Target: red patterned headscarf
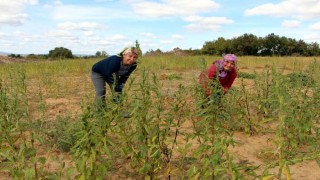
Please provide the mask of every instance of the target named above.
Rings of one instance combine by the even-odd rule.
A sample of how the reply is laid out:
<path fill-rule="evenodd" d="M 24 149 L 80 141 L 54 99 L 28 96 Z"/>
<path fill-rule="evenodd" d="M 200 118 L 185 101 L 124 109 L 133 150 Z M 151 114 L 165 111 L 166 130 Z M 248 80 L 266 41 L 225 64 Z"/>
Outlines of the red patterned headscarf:
<path fill-rule="evenodd" d="M 217 69 L 219 70 L 219 77 L 223 77 L 222 78 L 227 76 L 228 72 L 229 71 L 225 71 L 223 67 L 223 63 L 227 61 L 230 61 L 237 62 L 237 57 L 233 54 L 227 54 L 223 56 L 223 59 L 216 62 Z"/>

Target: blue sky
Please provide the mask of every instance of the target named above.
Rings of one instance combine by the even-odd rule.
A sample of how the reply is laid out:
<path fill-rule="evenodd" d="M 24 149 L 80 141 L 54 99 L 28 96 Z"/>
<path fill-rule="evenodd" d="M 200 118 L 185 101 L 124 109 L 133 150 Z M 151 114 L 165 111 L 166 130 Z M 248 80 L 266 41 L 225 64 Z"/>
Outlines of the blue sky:
<path fill-rule="evenodd" d="M 220 37 L 228 39 L 242 35 L 246 33 L 251 33 L 259 37 L 264 37 L 271 33 L 278 35 L 305 41 L 309 43 L 314 42 L 320 43 L 320 0 L 314 0 L 194 0 L 0 0 L 0 51 L 18 54 L 45 54 L 56 47 L 64 47 L 69 49 L 75 54 L 94 54 L 98 51 L 105 51 L 109 54 L 118 53 L 125 46 L 133 45 L 135 40 L 139 41 L 142 51 L 145 52 L 151 49 L 155 50 L 159 48 L 163 51 L 169 51 L 176 47 L 183 49 L 200 49 L 206 41 L 212 41 Z"/>

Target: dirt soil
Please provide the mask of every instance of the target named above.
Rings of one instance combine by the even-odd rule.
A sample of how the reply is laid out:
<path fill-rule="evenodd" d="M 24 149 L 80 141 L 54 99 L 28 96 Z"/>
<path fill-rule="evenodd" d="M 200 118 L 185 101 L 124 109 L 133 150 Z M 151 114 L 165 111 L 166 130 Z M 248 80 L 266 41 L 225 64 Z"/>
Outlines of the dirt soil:
<path fill-rule="evenodd" d="M 12 58 L 7 56 L 4 56 L 0 55 L 0 64 L 7 64 L 19 62 L 25 62 L 25 59 Z"/>
<path fill-rule="evenodd" d="M 242 132 L 235 132 L 234 137 L 237 146 L 230 148 L 230 151 L 238 161 L 244 161 L 254 165 L 260 165 L 265 161 L 264 152 L 273 146 L 272 141 L 275 135 L 270 133 L 266 134 L 260 134 L 252 136 L 249 136 Z M 85 92 L 77 92 L 80 94 L 71 94 L 65 97 L 49 97 L 45 99 L 45 101 L 47 108 L 46 113 L 48 118 L 54 120 L 57 116 L 66 114 L 77 115 L 81 110 L 81 100 L 78 95 Z M 164 85 L 163 90 L 165 92 L 169 95 L 174 93 L 180 83 L 187 87 L 192 85 L 194 80 L 198 77 L 199 71 L 173 71 L 164 70 L 157 73 L 159 76 L 160 83 Z M 292 180 L 320 180 L 320 168 L 316 161 L 304 161 L 290 167 L 291 177 Z M 70 158 L 68 153 L 64 153 L 54 148 L 43 147 L 39 146 L 41 150 L 38 156 L 55 156 L 57 160 L 48 160 L 45 165 L 46 169 L 49 171 L 56 171 L 59 166 L 57 163 L 60 159 L 65 161 L 67 165 L 71 166 Z M 171 75 L 169 74 L 176 74 L 184 78 L 181 79 L 173 80 L 166 78 Z M 30 108 L 36 111 L 37 105 L 39 104 L 30 98 Z M 4 57 L 0 57 L 0 62 L 17 61 L 10 58 Z M 8 173 L 0 173 L 0 179 L 8 179 Z M 191 124 L 187 122 L 184 126 L 186 131 L 190 128 Z M 235 86 L 239 86 L 240 80 L 235 80 Z M 88 75 L 85 81 L 91 83 L 90 78 Z M 252 81 L 247 80 L 248 86 L 252 85 Z M 92 94 L 94 93 L 93 87 L 89 84 Z M 84 81 L 83 79 L 78 79 L 79 83 Z M 119 168 L 123 166 L 128 166 L 126 165 L 119 165 Z M 278 169 L 274 169 L 274 173 L 276 173 Z M 33 91 L 37 91 L 36 86 Z M 38 116 L 35 113 L 34 116 Z M 90 97 L 93 98 L 93 95 Z"/>

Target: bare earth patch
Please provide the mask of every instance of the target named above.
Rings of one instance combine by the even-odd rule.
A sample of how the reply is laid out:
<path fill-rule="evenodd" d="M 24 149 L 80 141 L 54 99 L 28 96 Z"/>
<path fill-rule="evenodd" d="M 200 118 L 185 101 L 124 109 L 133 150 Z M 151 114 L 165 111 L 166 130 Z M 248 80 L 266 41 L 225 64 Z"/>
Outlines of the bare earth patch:
<path fill-rule="evenodd" d="M 268 150 L 273 148 L 273 142 L 274 134 L 260 134 L 252 136 L 248 136 L 242 132 L 234 132 L 234 138 L 236 142 L 235 147 L 230 147 L 230 151 L 236 161 L 245 161 L 256 166 L 263 164 L 268 158 L 272 158 L 272 154 L 268 154 Z M 47 119 L 54 120 L 59 116 L 70 115 L 72 118 L 81 113 L 81 98 L 76 94 L 74 95 L 55 98 L 49 95 L 43 100 L 46 106 L 45 115 Z M 168 96 L 166 101 L 170 101 L 170 96 L 174 94 L 180 84 L 181 84 L 187 87 L 191 87 L 197 79 L 200 71 L 196 70 L 180 71 L 176 71 L 172 70 L 168 71 L 162 70 L 164 71 L 158 72 L 159 80 L 162 86 L 162 92 Z M 320 180 L 320 169 L 316 161 L 304 161 L 291 166 L 290 165 L 291 178 L 294 180 Z M 73 166 L 68 153 L 64 153 L 54 148 L 50 149 L 39 145 L 38 157 L 46 157 L 47 161 L 45 165 L 45 169 L 50 172 L 59 171 L 60 166 L 59 161 L 65 161 L 67 166 Z M 124 159 L 126 160 L 119 161 L 115 169 L 127 174 L 122 174 L 118 172 L 115 172 L 113 179 L 121 179 L 129 177 L 131 172 L 130 170 L 129 159 Z M 34 98 L 30 98 L 29 103 L 31 110 L 31 116 L 38 116 L 37 111 L 39 100 Z M 183 131 L 189 131 L 192 127 L 192 122 L 186 122 L 183 126 Z M 0 171 L 0 179 L 8 179 L 9 175 L 8 173 Z M 38 88 L 30 87 L 29 89 L 32 96 L 36 96 Z M 253 80 L 244 80 L 248 88 L 253 88 Z M 79 84 L 84 81 L 91 83 L 89 76 L 87 75 L 85 80 L 81 79 L 76 79 Z M 236 79 L 234 86 L 240 86 L 240 80 Z M 86 94 L 85 90 L 79 89 L 79 94 Z M 92 85 L 91 85 L 90 93 L 95 94 Z M 276 173 L 279 169 L 273 169 L 271 173 Z M 199 144 L 195 141 L 193 145 L 197 146 Z M 6 61 L 6 59 L 2 57 L 1 61 Z M 51 159 L 50 157 L 56 157 L 55 159 Z M 245 71 L 250 71 L 246 69 Z"/>

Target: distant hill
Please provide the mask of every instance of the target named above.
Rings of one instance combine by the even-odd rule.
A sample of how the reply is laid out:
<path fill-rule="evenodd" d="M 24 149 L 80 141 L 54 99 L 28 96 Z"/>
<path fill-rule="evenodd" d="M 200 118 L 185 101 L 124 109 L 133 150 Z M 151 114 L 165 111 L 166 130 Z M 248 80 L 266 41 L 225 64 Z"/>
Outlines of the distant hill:
<path fill-rule="evenodd" d="M 7 55 L 0 55 L 0 64 L 17 63 L 15 62 L 25 62 L 25 59 L 20 59 L 8 57 Z"/>
<path fill-rule="evenodd" d="M 4 52 L 0 51 L 0 55 L 6 56 L 12 53 Z"/>

